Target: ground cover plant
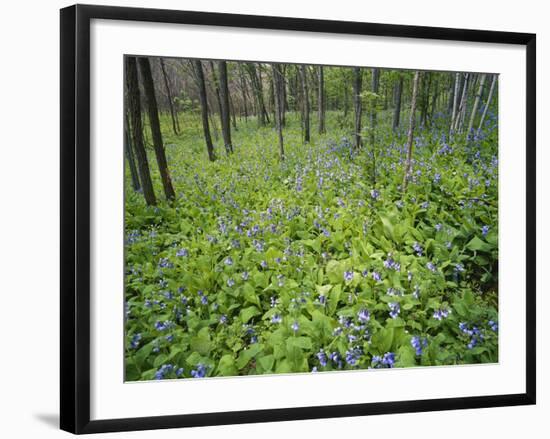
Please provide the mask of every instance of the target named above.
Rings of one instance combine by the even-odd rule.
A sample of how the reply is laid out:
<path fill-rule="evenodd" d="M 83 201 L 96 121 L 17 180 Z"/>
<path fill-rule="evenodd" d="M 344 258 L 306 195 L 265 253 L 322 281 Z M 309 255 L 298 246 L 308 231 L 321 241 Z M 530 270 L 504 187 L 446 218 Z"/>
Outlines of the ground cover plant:
<path fill-rule="evenodd" d="M 498 362 L 498 77 L 487 74 L 400 71 L 381 69 L 126 57 L 125 186 L 125 365 L 127 381 L 404 367 Z"/>

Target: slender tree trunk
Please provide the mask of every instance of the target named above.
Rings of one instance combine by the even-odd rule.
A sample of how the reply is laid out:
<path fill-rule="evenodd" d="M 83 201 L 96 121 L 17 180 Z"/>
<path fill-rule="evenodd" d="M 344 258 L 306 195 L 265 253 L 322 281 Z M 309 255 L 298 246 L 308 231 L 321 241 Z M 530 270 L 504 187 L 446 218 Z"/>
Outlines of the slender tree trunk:
<path fill-rule="evenodd" d="M 318 129 L 320 135 L 325 133 L 325 103 L 324 80 L 324 75 L 323 66 L 319 66 L 318 69 L 318 118 L 319 122 Z"/>
<path fill-rule="evenodd" d="M 464 77 L 463 88 L 459 108 L 456 117 L 454 125 L 453 131 L 456 132 L 460 129 L 461 123 L 465 110 L 467 99 L 468 83 L 469 75 L 467 72 Z"/>
<path fill-rule="evenodd" d="M 380 71 L 377 67 L 372 70 L 372 93 L 374 94 L 373 99 L 371 104 L 370 115 L 371 128 L 370 133 L 370 139 L 372 158 L 372 178 L 373 184 L 376 180 L 376 150 L 375 146 L 377 119 L 377 104 L 379 89 L 380 75 Z"/>
<path fill-rule="evenodd" d="M 455 121 L 458 109 L 459 101 L 460 74 L 461 75 L 458 71 L 455 75 L 454 90 L 453 105 L 452 109 L 451 124 L 450 130 L 451 134 L 454 131 Z"/>
<path fill-rule="evenodd" d="M 467 134 L 468 140 L 473 140 L 473 128 L 479 105 L 482 96 L 487 74 L 482 74 L 480 79 L 479 86 L 474 102 L 472 109 L 468 126 Z"/>
<path fill-rule="evenodd" d="M 495 90 L 497 81 L 497 76 L 496 74 L 492 76 L 492 80 L 490 89 L 485 106 L 484 110 L 482 114 L 477 132 L 478 137 L 479 136 L 482 130 L 485 119 Z"/>
<path fill-rule="evenodd" d="M 126 80 L 128 103 L 128 107 L 130 114 L 133 142 L 133 144 L 138 164 L 138 169 L 142 186 L 144 197 L 148 205 L 156 205 L 156 199 L 150 174 L 147 155 L 143 140 L 143 133 L 141 115 L 141 110 L 140 95 L 138 81 L 137 63 L 135 57 L 126 57 Z"/>
<path fill-rule="evenodd" d="M 362 72 L 359 67 L 355 67 L 353 71 L 354 72 L 353 87 L 353 95 L 355 115 L 354 132 L 354 146 L 356 150 L 361 149 L 362 143 L 361 136 L 362 104 L 361 96 L 362 82 Z"/>
<path fill-rule="evenodd" d="M 261 76 L 258 76 L 258 72 L 254 63 L 247 63 L 246 65 L 251 81 L 252 86 L 254 93 L 256 102 L 256 106 L 257 118 L 259 126 L 263 126 L 266 125 L 266 118 L 267 112 L 265 108 L 263 96 L 263 92 L 261 82 Z"/>
<path fill-rule="evenodd" d="M 206 89 L 203 70 L 202 65 L 200 60 L 192 60 L 197 80 L 198 85 L 199 97 L 201 108 L 201 114 L 204 136 L 206 144 L 208 156 L 210 161 L 214 161 L 216 158 L 210 134 L 209 124 L 208 117 L 208 107 Z"/>
<path fill-rule="evenodd" d="M 450 74 L 449 77 L 449 87 L 446 97 L 447 95 L 447 108 L 446 112 L 448 116 L 452 114 L 454 97 L 455 84 L 455 81 L 456 73 L 454 77 L 450 77 Z"/>
<path fill-rule="evenodd" d="M 272 64 L 273 90 L 274 99 L 275 115 L 275 120 L 278 136 L 280 159 L 282 162 L 284 159 L 284 147 L 282 127 L 282 116 L 284 105 L 284 98 L 282 94 L 282 89 L 284 86 L 282 75 L 280 71 L 280 65 L 276 64 Z"/>
<path fill-rule="evenodd" d="M 286 75 L 287 66 L 284 64 L 279 64 L 280 68 L 279 72 L 281 75 L 281 92 L 282 106 L 281 110 L 282 112 L 281 121 L 283 129 L 286 125 L 286 113 L 289 108 L 287 97 L 287 91 L 286 86 L 287 82 Z"/>
<path fill-rule="evenodd" d="M 261 99 L 262 106 L 262 110 L 264 114 L 264 118 L 267 124 L 271 123 L 270 122 L 269 115 L 267 111 L 265 103 L 263 87 L 262 68 L 261 64 L 259 64 L 258 67 L 258 80 L 259 92 Z"/>
<path fill-rule="evenodd" d="M 392 127 L 395 132 L 399 126 L 400 122 L 401 102 L 402 98 L 403 80 L 403 76 L 401 73 L 398 80 L 396 84 L 395 101 L 395 107 L 394 111 Z"/>
<path fill-rule="evenodd" d="M 309 96 L 307 79 L 306 68 L 303 64 L 300 67 L 300 73 L 302 90 L 303 100 L 303 109 L 302 107 L 303 115 L 304 143 L 310 142 L 310 119 Z"/>
<path fill-rule="evenodd" d="M 243 107 L 245 119 L 245 122 L 249 121 L 248 120 L 248 110 L 247 99 L 246 80 L 242 69 L 242 65 L 243 64 L 239 63 L 239 69 L 240 85 L 243 103 Z"/>
<path fill-rule="evenodd" d="M 169 200 L 175 200 L 175 194 L 171 180 L 164 148 L 158 112 L 158 106 L 155 94 L 154 85 L 151 70 L 149 58 L 139 56 L 138 61 L 143 82 L 143 86 L 145 93 L 145 98 L 155 153 L 156 158 L 166 198 Z"/>
<path fill-rule="evenodd" d="M 221 112 L 220 114 L 222 129 L 222 134 L 227 155 L 228 154 L 232 153 L 233 149 L 231 139 L 230 113 L 228 84 L 227 71 L 227 65 L 225 61 L 218 61 L 218 68 L 220 84 L 220 108 Z"/>
<path fill-rule="evenodd" d="M 129 120 L 128 113 L 125 113 L 124 136 L 124 147 L 127 160 L 129 165 L 132 183 L 133 190 L 137 192 L 141 189 L 139 177 L 132 149 L 132 143 L 130 133 L 130 125 Z"/>
<path fill-rule="evenodd" d="M 165 87 L 168 100 L 169 108 L 171 116 L 173 129 L 175 135 L 178 135 L 178 127 L 177 116 L 175 112 L 172 97 L 171 91 L 168 78 L 166 71 L 164 62 L 163 58 L 159 58 L 159 60 L 163 77 Z"/>
<path fill-rule="evenodd" d="M 420 73 L 416 71 L 414 76 L 413 87 L 411 102 L 411 107 L 409 123 L 409 128 L 407 142 L 407 157 L 405 165 L 405 170 L 403 179 L 402 188 L 403 194 L 406 190 L 408 181 L 412 166 L 411 161 L 412 161 L 413 143 L 413 139 L 416 120 L 416 114 L 415 116 L 417 102 L 418 86 Z"/>
<path fill-rule="evenodd" d="M 219 80 L 218 79 L 213 61 L 209 61 L 209 65 L 212 76 L 212 82 L 213 88 L 217 103 L 217 107 L 220 118 L 221 120 L 222 108 L 222 100 L 221 96 Z"/>
<path fill-rule="evenodd" d="M 230 115 L 232 123 L 232 126 L 234 131 L 238 131 L 238 128 L 236 118 L 236 111 L 231 93 L 230 92 L 228 93 L 229 99 Z"/>

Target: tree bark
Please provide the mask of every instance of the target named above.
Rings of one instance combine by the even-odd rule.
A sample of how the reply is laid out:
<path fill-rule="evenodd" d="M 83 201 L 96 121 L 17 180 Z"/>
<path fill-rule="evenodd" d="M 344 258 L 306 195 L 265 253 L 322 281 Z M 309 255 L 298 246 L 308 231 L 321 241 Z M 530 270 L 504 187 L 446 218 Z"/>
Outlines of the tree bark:
<path fill-rule="evenodd" d="M 132 149 L 132 144 L 130 134 L 130 127 L 128 114 L 126 111 L 125 115 L 124 134 L 124 147 L 127 160 L 129 165 L 132 183 L 134 191 L 138 192 L 141 188 L 139 177 Z"/>
<path fill-rule="evenodd" d="M 407 142 L 407 156 L 402 186 L 402 192 L 404 193 L 406 190 L 409 177 L 411 170 L 411 166 L 413 147 L 413 139 L 416 120 L 416 115 L 415 115 L 417 103 L 418 86 L 420 73 L 416 70 L 413 82 L 413 88 L 411 102 L 411 109 L 409 123 L 409 128 Z"/>
<path fill-rule="evenodd" d="M 284 151 L 284 147 L 282 127 L 282 114 L 284 110 L 284 97 L 282 94 L 282 90 L 284 86 L 282 75 L 280 71 L 280 66 L 277 64 L 272 64 L 273 89 L 275 112 L 275 120 L 278 137 L 279 147 L 280 160 L 283 161 L 285 156 Z"/>
<path fill-rule="evenodd" d="M 467 100 L 468 82 L 469 78 L 469 74 L 467 72 L 464 77 L 463 88 L 459 107 L 454 124 L 453 131 L 456 132 L 460 130 L 465 111 L 466 104 Z"/>
<path fill-rule="evenodd" d="M 231 139 L 230 113 L 228 84 L 227 71 L 227 65 L 225 61 L 218 61 L 218 68 L 220 83 L 220 108 L 221 112 L 220 115 L 222 128 L 222 132 L 226 153 L 229 154 L 233 152 L 233 149 Z"/>
<path fill-rule="evenodd" d="M 479 136 L 482 130 L 485 119 L 495 90 L 497 81 L 497 75 L 493 75 L 490 89 L 485 106 L 484 110 L 482 114 L 477 132 L 478 137 Z"/>
<path fill-rule="evenodd" d="M 242 68 L 242 63 L 239 63 L 239 69 L 240 85 L 243 102 L 243 109 L 245 118 L 245 122 L 249 121 L 248 120 L 248 111 L 247 98 L 246 81 Z"/>
<path fill-rule="evenodd" d="M 326 130 L 325 129 L 325 109 L 326 103 L 325 103 L 324 80 L 324 75 L 323 66 L 318 66 L 318 122 L 319 120 L 318 128 L 319 134 L 324 134 Z"/>
<path fill-rule="evenodd" d="M 480 79 L 479 86 L 474 102 L 472 109 L 468 126 L 467 135 L 468 140 L 473 140 L 473 128 L 480 101 L 482 96 L 487 74 L 482 74 Z"/>
<path fill-rule="evenodd" d="M 154 85 L 151 70 L 149 58 L 139 56 L 138 61 L 143 81 L 143 86 L 145 93 L 145 98 L 155 153 L 156 158 L 166 198 L 169 200 L 175 200 L 175 193 L 172 184 L 168 167 L 160 126 L 158 111 L 158 106 L 155 94 Z"/>
<path fill-rule="evenodd" d="M 403 80 L 403 76 L 401 73 L 398 80 L 396 84 L 395 107 L 394 111 L 392 127 L 395 132 L 399 126 L 400 122 L 401 102 L 402 98 Z"/>
<path fill-rule="evenodd" d="M 454 130 L 455 121 L 458 109 L 459 101 L 460 78 L 460 73 L 457 72 L 455 75 L 454 92 L 453 103 L 451 121 L 451 126 L 450 128 L 451 134 Z"/>
<path fill-rule="evenodd" d="M 260 126 L 266 125 L 267 121 L 266 117 L 267 113 L 264 102 L 263 93 L 263 88 L 261 84 L 261 77 L 259 77 L 256 67 L 253 63 L 246 63 L 247 69 L 249 74 L 256 101 L 256 108 L 258 124 Z"/>
<path fill-rule="evenodd" d="M 300 67 L 300 74 L 303 100 L 302 105 L 302 114 L 304 134 L 304 142 L 306 143 L 310 142 L 310 119 L 309 96 L 307 79 L 306 72 L 306 68 L 303 64 Z"/>
<path fill-rule="evenodd" d="M 355 115 L 354 132 L 354 146 L 356 150 L 361 149 L 361 136 L 362 104 L 361 98 L 362 78 L 362 70 L 358 67 L 354 67 L 353 92 L 353 96 Z"/>
<path fill-rule="evenodd" d="M 208 107 L 205 81 L 201 61 L 199 60 L 192 60 L 198 85 L 199 97 L 201 109 L 201 114 L 203 130 L 207 151 L 209 160 L 213 162 L 216 158 L 210 134 L 208 115 Z"/>
<path fill-rule="evenodd" d="M 173 129 L 175 135 L 178 135 L 178 125 L 177 116 L 175 112 L 173 104 L 171 91 L 168 78 L 166 71 L 164 62 L 163 58 L 159 58 L 163 78 L 168 100 L 169 108 L 171 116 Z"/>
<path fill-rule="evenodd" d="M 133 146 L 135 151 L 138 164 L 138 170 L 145 200 L 148 205 L 156 205 L 156 199 L 151 179 L 147 155 L 143 140 L 143 133 L 141 117 L 141 107 L 138 81 L 137 64 L 135 57 L 126 57 L 126 82 L 128 103 L 128 107 L 130 114 L 133 142 Z"/>

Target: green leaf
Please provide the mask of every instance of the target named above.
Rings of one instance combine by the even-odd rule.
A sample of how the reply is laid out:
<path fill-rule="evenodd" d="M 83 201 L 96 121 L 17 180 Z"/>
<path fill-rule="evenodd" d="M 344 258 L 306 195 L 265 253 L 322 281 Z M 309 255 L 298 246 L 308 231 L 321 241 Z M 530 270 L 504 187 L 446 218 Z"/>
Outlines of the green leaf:
<path fill-rule="evenodd" d="M 238 374 L 238 369 L 236 368 L 234 356 L 230 354 L 224 354 L 221 358 L 218 364 L 218 374 L 222 376 L 234 376 Z"/>
<path fill-rule="evenodd" d="M 251 318 L 260 314 L 261 314 L 260 310 L 255 306 L 251 306 L 241 310 L 240 317 L 242 322 L 244 323 L 248 323 L 248 322 Z"/>
<path fill-rule="evenodd" d="M 335 285 L 330 292 L 328 301 L 327 306 L 328 311 L 330 315 L 333 315 L 335 312 L 339 302 L 342 290 L 341 285 Z"/>
<path fill-rule="evenodd" d="M 264 371 L 268 372 L 272 370 L 275 360 L 275 359 L 274 355 L 269 354 L 271 355 L 268 355 L 262 356 L 258 358 L 258 363 L 260 364 Z"/>
<path fill-rule="evenodd" d="M 236 364 L 237 368 L 240 369 L 244 368 L 250 361 L 254 357 L 264 348 L 261 344 L 256 343 L 249 346 L 250 347 L 242 351 L 237 359 Z"/>
<path fill-rule="evenodd" d="M 476 236 L 465 246 L 469 249 L 473 251 L 479 251 L 490 252 L 491 250 L 491 246 L 485 242 L 480 239 L 480 238 Z"/>
<path fill-rule="evenodd" d="M 383 328 L 378 331 L 372 336 L 372 343 L 378 350 L 381 354 L 389 351 L 392 345 L 394 333 L 394 328 Z"/>

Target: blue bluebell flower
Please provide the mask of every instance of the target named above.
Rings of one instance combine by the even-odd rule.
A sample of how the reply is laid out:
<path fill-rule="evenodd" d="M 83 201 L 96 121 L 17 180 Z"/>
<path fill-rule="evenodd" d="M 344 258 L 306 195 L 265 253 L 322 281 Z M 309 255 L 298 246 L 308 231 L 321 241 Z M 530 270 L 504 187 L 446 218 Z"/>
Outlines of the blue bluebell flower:
<path fill-rule="evenodd" d="M 139 333 L 137 333 L 132 336 L 130 344 L 132 349 L 136 349 L 139 347 L 139 343 L 142 338 L 142 335 Z"/>
<path fill-rule="evenodd" d="M 352 281 L 354 276 L 354 272 L 352 271 L 345 271 L 344 274 L 344 279 L 347 283 L 348 282 Z"/>
<path fill-rule="evenodd" d="M 176 256 L 181 257 L 187 257 L 188 255 L 188 250 L 184 248 L 181 248 L 183 249 L 179 249 L 176 253 Z"/>
<path fill-rule="evenodd" d="M 390 313 L 389 314 L 392 319 L 393 319 L 397 318 L 400 313 L 400 304 L 397 302 L 391 302 L 387 304 L 390 309 Z"/>
<path fill-rule="evenodd" d="M 317 358 L 318 359 L 321 366 L 324 367 L 327 365 L 328 361 L 327 355 L 326 354 L 323 349 L 319 349 L 321 350 L 316 354 Z"/>
<path fill-rule="evenodd" d="M 365 323 L 369 321 L 370 319 L 370 312 L 366 309 L 361 309 L 358 313 L 358 319 L 361 323 Z"/>
<path fill-rule="evenodd" d="M 199 363 L 198 365 L 197 363 L 196 369 L 191 370 L 191 372 L 190 373 L 193 378 L 202 378 L 206 376 L 207 370 L 207 366 L 201 363 Z"/>

